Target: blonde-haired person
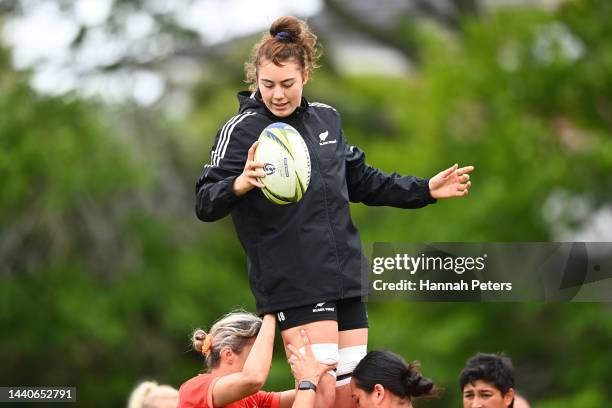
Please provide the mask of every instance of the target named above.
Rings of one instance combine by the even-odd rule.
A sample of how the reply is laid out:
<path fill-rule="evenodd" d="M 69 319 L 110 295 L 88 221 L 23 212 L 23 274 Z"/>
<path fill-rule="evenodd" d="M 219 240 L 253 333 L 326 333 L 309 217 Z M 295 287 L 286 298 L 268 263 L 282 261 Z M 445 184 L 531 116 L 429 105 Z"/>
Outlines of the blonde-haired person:
<path fill-rule="evenodd" d="M 179 408 L 213 408 L 218 407 L 241 408 L 290 408 L 294 402 L 296 391 L 270 392 L 261 391 L 268 375 L 272 359 L 276 320 L 274 314 L 267 314 L 261 319 L 251 313 L 236 311 L 226 315 L 216 322 L 208 333 L 200 329 L 195 330 L 192 336 L 193 348 L 204 355 L 207 372 L 196 376 L 183 383 L 179 390 Z M 317 363 L 313 356 L 314 363 L 308 375 L 318 381 L 319 376 L 331 367 Z"/>
<path fill-rule="evenodd" d="M 153 381 L 145 381 L 137 385 L 137 386 L 131 393 L 128 404 L 128 408 L 176 408 L 178 403 L 178 390 L 168 385 L 161 385 Z"/>
<path fill-rule="evenodd" d="M 219 128 L 211 153 L 210 161 L 204 168 L 196 186 L 196 212 L 199 220 L 211 222 L 231 214 L 240 241 L 248 257 L 250 287 L 255 297 L 258 314 L 276 313 L 284 343 L 299 344 L 299 328 L 306 328 L 312 341 L 312 350 L 322 363 L 338 363 L 337 374 L 322 377 L 317 398 L 317 407 L 352 406 L 349 384 L 352 371 L 367 351 L 368 323 L 366 306 L 362 299 L 368 292 L 368 286 L 362 284 L 366 266 L 358 232 L 351 219 L 349 202 L 359 202 L 372 206 L 391 206 L 401 208 L 420 208 L 441 199 L 466 196 L 470 187 L 469 174 L 474 168 L 454 165 L 429 179 L 385 173 L 367 164 L 364 151 L 346 141 L 338 111 L 327 104 L 306 101 L 303 91 L 317 65 L 320 50 L 316 36 L 304 21 L 287 15 L 276 19 L 254 48 L 246 67 L 247 80 L 252 90 L 238 93 L 239 112 Z M 267 200 L 261 190 L 264 164 L 253 161 L 259 136 L 266 127 L 277 122 L 289 124 L 299 132 L 308 148 L 312 165 L 309 185 L 300 202 L 281 206 Z"/>

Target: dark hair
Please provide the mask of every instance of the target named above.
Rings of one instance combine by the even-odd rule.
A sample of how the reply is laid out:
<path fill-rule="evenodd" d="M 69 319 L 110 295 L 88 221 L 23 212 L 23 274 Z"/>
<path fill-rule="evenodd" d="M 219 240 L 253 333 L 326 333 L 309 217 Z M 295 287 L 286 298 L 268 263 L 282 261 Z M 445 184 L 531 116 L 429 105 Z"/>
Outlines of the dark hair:
<path fill-rule="evenodd" d="M 390 351 L 370 351 L 360 362 L 355 369 L 352 376 L 358 388 L 362 389 L 368 393 L 373 392 L 375 384 L 379 384 L 401 398 L 407 398 L 409 399 L 426 396 L 437 396 L 437 387 L 431 380 L 422 376 L 419 371 L 420 364 L 416 361 L 409 364 L 400 356 Z"/>
<path fill-rule="evenodd" d="M 317 45 L 317 38 L 304 21 L 292 16 L 285 16 L 277 19 L 272 23 L 268 33 L 264 33 L 261 39 L 253 48 L 250 58 L 245 65 L 246 81 L 250 86 L 251 90 L 255 90 L 257 86 L 257 69 L 262 61 L 267 59 L 279 66 L 288 60 L 293 59 L 302 69 L 311 72 L 318 66 L 317 61 L 320 56 L 321 52 Z"/>
<path fill-rule="evenodd" d="M 465 366 L 461 372 L 459 378 L 461 392 L 468 383 L 472 384 L 477 381 L 481 380 L 492 385 L 500 391 L 503 397 L 514 385 L 514 371 L 511 359 L 503 354 L 495 354 L 477 353 L 476 355 L 468 359 Z M 514 401 L 511 402 L 510 408 L 514 406 Z"/>

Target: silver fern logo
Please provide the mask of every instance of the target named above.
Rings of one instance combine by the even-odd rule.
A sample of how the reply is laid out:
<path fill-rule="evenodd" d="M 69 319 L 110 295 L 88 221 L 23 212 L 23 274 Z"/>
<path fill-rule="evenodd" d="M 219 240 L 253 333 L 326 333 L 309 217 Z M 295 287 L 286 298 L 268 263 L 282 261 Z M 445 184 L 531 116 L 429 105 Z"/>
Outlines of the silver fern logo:
<path fill-rule="evenodd" d="M 327 138 L 329 134 L 328 130 L 326 130 L 326 131 L 319 134 L 320 143 L 319 141 L 319 143 L 321 146 L 329 144 L 333 144 L 337 143 L 337 140 L 332 140 L 326 141 Z"/>

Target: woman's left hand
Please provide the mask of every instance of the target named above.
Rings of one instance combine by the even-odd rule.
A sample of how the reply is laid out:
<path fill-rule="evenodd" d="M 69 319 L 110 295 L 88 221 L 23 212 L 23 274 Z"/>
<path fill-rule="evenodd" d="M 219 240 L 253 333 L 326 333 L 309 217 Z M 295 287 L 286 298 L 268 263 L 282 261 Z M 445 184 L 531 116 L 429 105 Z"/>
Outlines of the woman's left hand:
<path fill-rule="evenodd" d="M 451 167 L 439 173 L 429 180 L 429 187 L 431 196 L 435 199 L 443 199 L 457 197 L 462 197 L 468 194 L 468 191 L 471 186 L 470 176 L 467 174 L 474 170 L 474 166 L 469 166 L 458 168 L 458 164 L 456 164 Z"/>
<path fill-rule="evenodd" d="M 292 354 L 288 361 L 291 367 L 292 373 L 296 381 L 296 384 L 303 380 L 307 380 L 313 382 L 315 385 L 318 384 L 319 378 L 327 371 L 335 369 L 335 365 L 326 365 L 318 362 L 312 351 L 309 339 L 304 329 L 300 329 L 301 334 L 304 347 L 301 351 L 291 344 L 287 344 L 287 348 Z"/>

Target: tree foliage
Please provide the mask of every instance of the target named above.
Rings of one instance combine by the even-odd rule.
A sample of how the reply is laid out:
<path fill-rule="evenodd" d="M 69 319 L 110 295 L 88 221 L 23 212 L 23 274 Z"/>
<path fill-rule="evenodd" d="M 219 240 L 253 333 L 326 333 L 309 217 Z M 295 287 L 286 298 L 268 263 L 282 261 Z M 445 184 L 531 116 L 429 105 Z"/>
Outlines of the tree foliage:
<path fill-rule="evenodd" d="M 193 184 L 208 156 L 217 127 L 236 111 L 235 92 L 242 87 L 238 74 L 214 66 L 192 91 L 194 109 L 179 121 L 165 117 L 162 106 L 144 110 L 128 103 L 110 106 L 74 95 L 42 96 L 29 86 L 29 73 L 13 70 L 8 50 L 0 51 L 0 267 L 1 383 L 5 385 L 76 385 L 81 406 L 122 406 L 131 388 L 141 379 L 151 378 L 177 386 L 201 369 L 201 358 L 189 350 L 189 332 L 196 327 L 210 327 L 216 318 L 236 307 L 254 308 L 246 277 L 246 261 L 229 219 L 212 224 L 198 223 L 193 213 Z M 369 162 L 385 170 L 428 176 L 456 162 L 475 165 L 474 186 L 468 199 L 442 202 L 418 211 L 352 206 L 353 216 L 366 244 L 378 241 L 542 241 L 558 239 L 558 228 L 575 229 L 594 211 L 609 205 L 612 188 L 611 92 L 612 46 L 609 42 L 611 7 L 606 0 L 569 1 L 553 12 L 529 8 L 483 13 L 465 13 L 451 29 L 423 20 L 412 21 L 410 45 L 418 44 L 419 65 L 410 77 L 339 76 L 328 59 L 307 88 L 306 97 L 336 106 L 343 116 L 345 135 L 367 152 Z M 603 407 L 612 396 L 605 380 L 612 378 L 612 321 L 608 304 L 370 303 L 370 348 L 387 348 L 422 363 L 423 373 L 439 382 L 445 390 L 441 399 L 416 404 L 434 407 L 458 406 L 460 397 L 456 378 L 467 357 L 478 351 L 505 351 L 515 360 L 518 388 L 536 407 Z M 289 388 L 293 385 L 279 342 L 267 389 Z M 247 40 L 223 57 L 239 68 L 248 49 Z M 580 198 L 587 210 L 572 208 L 563 198 Z M 117 2 L 118 12 L 132 2 Z"/>

